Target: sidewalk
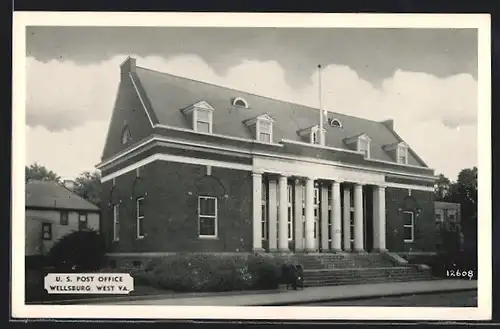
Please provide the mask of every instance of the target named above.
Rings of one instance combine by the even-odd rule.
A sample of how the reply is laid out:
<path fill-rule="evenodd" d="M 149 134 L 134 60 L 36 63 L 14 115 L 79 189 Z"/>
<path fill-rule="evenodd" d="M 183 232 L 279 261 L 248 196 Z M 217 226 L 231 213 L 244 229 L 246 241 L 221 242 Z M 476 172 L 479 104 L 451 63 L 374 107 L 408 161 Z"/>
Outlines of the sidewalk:
<path fill-rule="evenodd" d="M 216 293 L 182 295 L 170 296 L 156 296 L 150 299 L 121 301 L 100 302 L 99 305 L 152 305 L 201 306 L 278 306 L 338 300 L 363 299 L 402 295 L 434 293 L 473 290 L 477 290 L 477 281 L 459 280 L 434 280 L 426 281 L 384 283 L 305 288 L 304 290 L 283 290 L 264 292 L 240 292 L 233 294 L 214 294 Z"/>

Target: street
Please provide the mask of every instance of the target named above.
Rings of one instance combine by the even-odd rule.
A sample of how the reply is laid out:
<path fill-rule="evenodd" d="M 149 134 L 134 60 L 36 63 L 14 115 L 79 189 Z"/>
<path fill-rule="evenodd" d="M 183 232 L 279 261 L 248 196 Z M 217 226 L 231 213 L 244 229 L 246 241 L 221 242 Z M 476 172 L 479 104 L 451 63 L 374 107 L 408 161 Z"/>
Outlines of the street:
<path fill-rule="evenodd" d="M 397 296 L 372 299 L 368 299 L 336 301 L 306 304 L 303 306 L 393 306 L 416 307 L 477 307 L 477 291 L 466 291 L 464 292 L 456 292 L 433 294 L 420 294 L 405 296 Z"/>

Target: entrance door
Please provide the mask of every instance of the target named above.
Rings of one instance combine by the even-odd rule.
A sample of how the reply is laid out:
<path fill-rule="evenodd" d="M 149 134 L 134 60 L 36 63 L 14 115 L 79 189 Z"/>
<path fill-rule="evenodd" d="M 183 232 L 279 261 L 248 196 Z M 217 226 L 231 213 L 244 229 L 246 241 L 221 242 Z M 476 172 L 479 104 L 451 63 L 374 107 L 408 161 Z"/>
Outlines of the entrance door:
<path fill-rule="evenodd" d="M 314 216 L 313 225 L 313 234 L 315 250 L 319 252 L 320 242 L 320 236 L 319 232 L 320 228 L 320 221 L 319 223 L 320 215 L 320 189 L 316 187 L 314 188 L 313 207 L 313 218 Z M 303 246 L 306 246 L 306 236 L 305 213 L 305 188 L 303 188 L 303 199 L 302 206 L 303 214 L 302 212 L 303 234 Z"/>

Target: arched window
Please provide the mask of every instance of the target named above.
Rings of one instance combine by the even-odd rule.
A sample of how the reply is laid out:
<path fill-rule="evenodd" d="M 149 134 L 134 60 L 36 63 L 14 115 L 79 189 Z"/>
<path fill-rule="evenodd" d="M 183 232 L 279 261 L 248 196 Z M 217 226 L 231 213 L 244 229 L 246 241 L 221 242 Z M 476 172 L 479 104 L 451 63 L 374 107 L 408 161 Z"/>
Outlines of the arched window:
<path fill-rule="evenodd" d="M 123 129 L 121 138 L 122 142 L 122 144 L 124 144 L 128 143 L 131 139 L 132 138 L 130 130 L 128 126 L 125 126 Z"/>
<path fill-rule="evenodd" d="M 331 119 L 330 122 L 330 126 L 333 127 L 337 127 L 342 128 L 342 126 L 341 122 L 337 119 Z"/>
<path fill-rule="evenodd" d="M 248 108 L 248 104 L 244 99 L 240 97 L 236 97 L 233 101 L 233 105 L 236 106 L 245 107 L 243 108 Z"/>

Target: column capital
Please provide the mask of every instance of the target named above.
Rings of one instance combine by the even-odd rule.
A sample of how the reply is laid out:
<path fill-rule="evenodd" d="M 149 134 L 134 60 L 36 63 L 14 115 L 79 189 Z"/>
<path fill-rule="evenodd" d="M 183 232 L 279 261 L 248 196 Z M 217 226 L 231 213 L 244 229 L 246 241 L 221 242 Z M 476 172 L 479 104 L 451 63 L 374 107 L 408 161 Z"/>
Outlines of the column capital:
<path fill-rule="evenodd" d="M 376 188 L 379 190 L 385 190 L 386 188 L 386 186 L 384 185 L 376 185 Z"/>
<path fill-rule="evenodd" d="M 264 172 L 262 171 L 253 171 L 252 174 L 252 176 L 262 176 Z"/>
<path fill-rule="evenodd" d="M 355 188 L 361 188 L 366 184 L 363 183 L 355 182 L 354 185 Z"/>
<path fill-rule="evenodd" d="M 292 174 L 288 173 L 280 173 L 279 176 L 281 178 L 288 178 L 292 177 Z"/>
<path fill-rule="evenodd" d="M 344 182 L 341 180 L 334 180 L 333 182 L 332 180 L 332 185 L 336 185 L 335 184 L 339 185 Z"/>

